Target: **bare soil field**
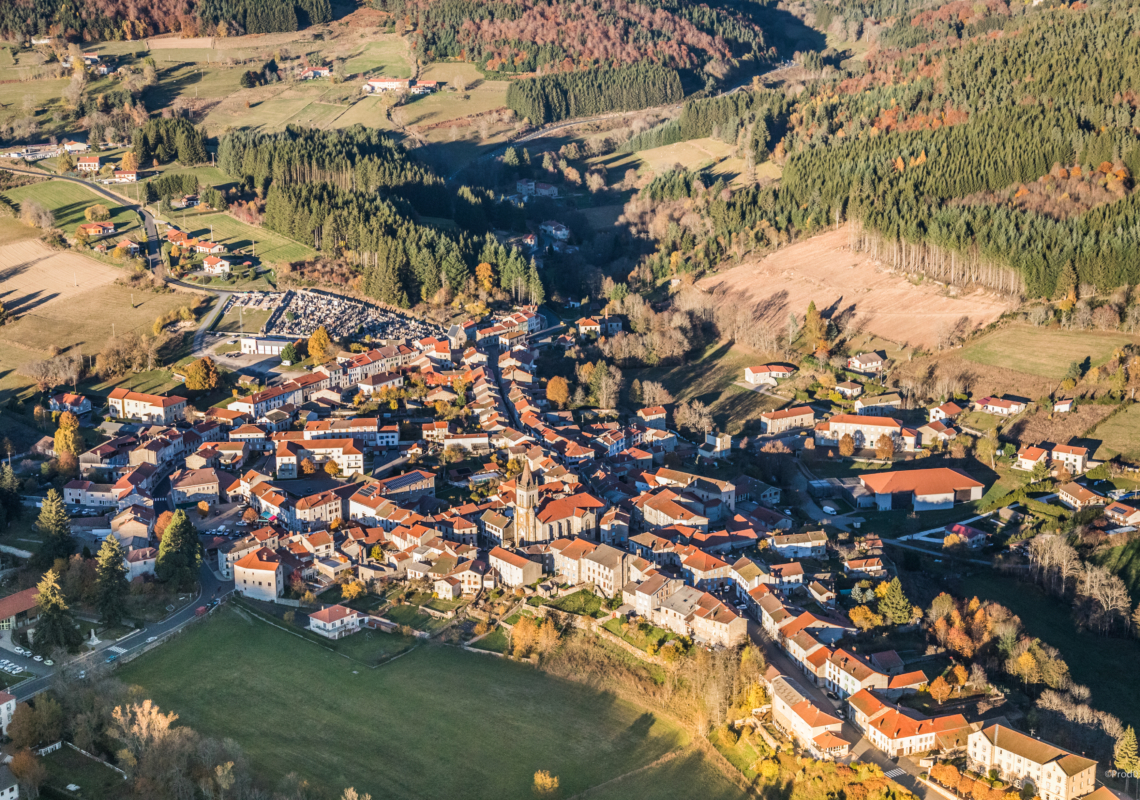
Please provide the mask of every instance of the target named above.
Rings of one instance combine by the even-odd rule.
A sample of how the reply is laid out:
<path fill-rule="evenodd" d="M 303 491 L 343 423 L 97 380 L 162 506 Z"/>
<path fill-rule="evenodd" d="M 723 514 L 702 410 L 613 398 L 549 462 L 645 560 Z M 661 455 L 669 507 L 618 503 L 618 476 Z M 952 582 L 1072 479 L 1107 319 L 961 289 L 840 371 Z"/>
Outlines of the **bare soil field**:
<path fill-rule="evenodd" d="M 0 298 L 10 312 L 17 317 L 50 304 L 63 302 L 112 282 L 123 275 L 122 271 L 72 252 L 52 250 L 37 240 L 29 239 L 0 246 Z"/>
<path fill-rule="evenodd" d="M 897 344 L 934 349 L 941 330 L 963 320 L 964 333 L 986 325 L 1017 305 L 1015 301 L 981 291 L 955 297 L 940 285 L 929 283 L 915 285 L 904 276 L 879 267 L 865 255 L 850 251 L 846 229 L 839 229 L 790 246 L 768 256 L 756 263 L 745 264 L 701 280 L 697 286 L 706 291 L 723 293 L 723 302 L 752 307 L 757 320 L 783 330 L 791 312 L 801 317 L 812 300 L 827 318 L 847 317 L 846 334 L 869 332 Z"/>

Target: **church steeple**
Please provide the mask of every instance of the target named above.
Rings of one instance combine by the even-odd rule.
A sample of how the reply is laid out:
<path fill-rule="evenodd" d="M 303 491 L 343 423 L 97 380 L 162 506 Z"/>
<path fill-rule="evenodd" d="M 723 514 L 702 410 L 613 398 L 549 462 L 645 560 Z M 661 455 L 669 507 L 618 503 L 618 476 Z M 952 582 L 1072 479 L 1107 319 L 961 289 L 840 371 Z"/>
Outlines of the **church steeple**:
<path fill-rule="evenodd" d="M 529 459 L 525 459 L 523 471 L 519 477 L 516 486 L 515 518 L 514 523 L 516 542 L 516 546 L 522 546 L 533 543 L 537 537 L 536 510 L 538 498 L 538 484 L 531 471 Z"/>

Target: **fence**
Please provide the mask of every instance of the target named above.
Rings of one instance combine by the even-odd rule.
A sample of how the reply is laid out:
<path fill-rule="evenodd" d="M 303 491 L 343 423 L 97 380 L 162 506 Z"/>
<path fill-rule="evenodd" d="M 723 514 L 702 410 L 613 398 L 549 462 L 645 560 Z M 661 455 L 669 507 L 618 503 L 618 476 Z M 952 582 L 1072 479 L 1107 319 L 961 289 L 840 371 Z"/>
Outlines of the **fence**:
<path fill-rule="evenodd" d="M 48 745 L 37 750 L 35 753 L 41 757 L 61 749 L 63 742 L 58 740 L 56 743 Z"/>
<path fill-rule="evenodd" d="M 96 756 L 78 747 L 70 742 L 64 742 L 68 747 L 114 771 L 122 776 L 124 780 L 128 779 L 127 773 L 121 769 L 112 765 Z"/>

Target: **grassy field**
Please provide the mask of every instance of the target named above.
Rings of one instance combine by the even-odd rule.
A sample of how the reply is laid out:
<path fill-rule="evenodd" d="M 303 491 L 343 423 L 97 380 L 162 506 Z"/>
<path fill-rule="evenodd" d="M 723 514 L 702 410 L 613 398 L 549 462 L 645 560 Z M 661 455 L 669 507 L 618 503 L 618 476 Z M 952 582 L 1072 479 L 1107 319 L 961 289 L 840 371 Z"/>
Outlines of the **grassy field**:
<path fill-rule="evenodd" d="M 243 747 L 256 771 L 270 782 L 293 770 L 333 795 L 350 785 L 379 797 L 530 798 L 534 772 L 543 768 L 558 776 L 567 797 L 621 776 L 689 744 L 684 730 L 631 704 L 572 683 L 560 681 L 516 663 L 437 646 L 424 646 L 375 670 L 361 670 L 355 663 L 228 609 L 210 621 L 120 669 L 119 678 L 140 687 L 164 709 L 178 712 L 181 722 L 209 735 L 234 737 Z M 196 676 L 196 691 L 187 693 L 182 677 L 189 668 Z M 258 698 L 256 713 L 231 713 L 234 708 L 248 706 L 250 696 Z M 653 769 L 653 785 L 668 784 L 669 773 Z M 631 797 L 607 787 L 607 797 Z M 689 772 L 703 774 L 697 767 L 704 759 L 695 759 Z"/>
<path fill-rule="evenodd" d="M 509 636 L 505 629 L 501 627 L 496 627 L 495 630 L 476 642 L 471 646 L 477 649 L 500 653 L 506 653 L 509 646 Z"/>
<path fill-rule="evenodd" d="M 287 120 L 285 124 L 292 124 L 307 127 L 326 128 L 333 127 L 333 123 L 351 107 L 345 105 L 313 102 L 306 105 L 293 116 Z"/>
<path fill-rule="evenodd" d="M 350 76 L 381 76 L 399 78 L 406 78 L 412 75 L 411 66 L 408 61 L 408 50 L 406 45 L 397 38 L 367 43 L 360 51 L 345 62 L 345 68 Z"/>
<path fill-rule="evenodd" d="M 179 176 L 187 174 L 193 174 L 200 185 L 214 186 L 224 190 L 235 184 L 234 179 L 218 167 L 204 166 L 189 168 L 178 166 L 169 165 L 165 167 L 155 171 L 153 175 L 145 179 L 142 183 L 152 182 L 161 177 L 170 176 Z"/>
<path fill-rule="evenodd" d="M 961 596 L 993 600 L 1004 605 L 1020 617 L 1027 633 L 1058 649 L 1069 667 L 1073 681 L 1091 689 L 1091 706 L 1110 711 L 1120 717 L 1124 725 L 1140 725 L 1140 697 L 1128 687 L 1132 685 L 1128 672 L 1119 669 L 1119 665 L 1133 663 L 1140 659 L 1140 641 L 1132 638 L 1108 638 L 1076 630 L 1069 603 L 1043 594 L 1034 586 L 988 571 L 966 579 L 962 585 Z"/>
<path fill-rule="evenodd" d="M 266 264 L 271 264 L 281 261 L 293 261 L 300 260 L 316 255 L 313 249 L 264 228 L 256 228 L 239 221 L 223 213 L 215 213 L 201 216 L 194 219 L 189 232 L 191 236 L 213 237 L 213 241 L 225 244 L 230 251 L 251 248 L 255 249 L 257 259 Z"/>
<path fill-rule="evenodd" d="M 409 125 L 428 125 L 465 116 L 482 114 L 492 110 L 504 107 L 509 82 L 484 80 L 472 63 L 432 63 L 421 71 L 420 79 L 437 81 L 444 84 L 443 89 L 432 94 L 418 97 L 400 110 L 404 124 Z M 447 89 L 461 79 L 466 82 L 467 100 Z"/>
<path fill-rule="evenodd" d="M 386 103 L 385 98 L 372 96 L 361 98 L 339 117 L 335 121 L 333 127 L 340 128 L 346 128 L 356 124 L 360 124 L 370 127 L 387 130 L 393 128 L 385 113 Z"/>
<path fill-rule="evenodd" d="M 1134 461 L 1140 458 L 1140 404 L 1134 404 L 1100 424 L 1086 437 L 1091 441 L 1101 443 L 1095 448 L 1094 459 L 1106 460 L 1118 455 Z"/>
<path fill-rule="evenodd" d="M 1005 368 L 1054 380 L 1063 380 L 1071 362 L 1089 360 L 1089 367 L 1098 366 L 1108 361 L 1116 348 L 1134 341 L 1134 337 L 1120 333 L 1085 331 L 1066 331 L 1018 325 L 1004 327 L 968 346 L 961 353 L 961 358 L 975 363 Z"/>
<path fill-rule="evenodd" d="M 709 405 L 717 428 L 735 435 L 752 428 L 759 429 L 759 414 L 779 407 L 784 404 L 775 398 L 735 386 L 736 381 L 742 381 L 745 367 L 758 363 L 759 355 L 719 342 L 711 345 L 702 353 L 691 358 L 687 363 L 678 366 L 626 371 L 626 379 L 630 384 L 634 379 L 659 381 L 670 391 L 677 402 L 699 399 Z"/>
<path fill-rule="evenodd" d="M 1134 540 L 1124 545 L 1109 549 L 1096 555 L 1092 560 L 1118 574 L 1127 585 L 1134 600 L 1140 597 L 1140 540 Z"/>
<path fill-rule="evenodd" d="M 115 798 L 128 796 L 127 789 L 129 785 L 122 776 L 95 760 L 82 755 L 69 747 L 65 747 L 44 757 L 41 762 L 47 772 L 46 784 L 57 790 L 65 790 L 68 785 L 74 784 L 81 787 L 83 798 Z"/>
<path fill-rule="evenodd" d="M 216 322 L 213 330 L 217 332 L 230 333 L 239 333 L 243 330 L 247 333 L 258 333 L 272 312 L 265 310 L 248 310 L 240 312 L 238 306 L 234 306 Z"/>
<path fill-rule="evenodd" d="M 70 235 L 74 234 L 77 226 L 87 221 L 84 216 L 86 209 L 97 204 L 106 205 L 111 213 L 111 220 L 116 226 L 116 238 L 119 234 L 130 233 L 140 227 L 138 215 L 130 210 L 94 193 L 81 185 L 69 181 L 49 180 L 6 191 L 6 196 L 17 203 L 33 200 L 41 203 L 55 214 L 56 225 Z"/>
<path fill-rule="evenodd" d="M 630 154 L 614 154 L 591 159 L 589 163 L 601 163 L 620 177 L 629 168 L 639 169 L 647 168 L 656 173 L 664 172 L 679 164 L 688 170 L 710 167 L 715 174 L 722 164 L 728 168 L 725 178 L 735 177 L 744 163 L 734 157 L 735 147 L 710 137 L 683 142 L 645 150 Z"/>

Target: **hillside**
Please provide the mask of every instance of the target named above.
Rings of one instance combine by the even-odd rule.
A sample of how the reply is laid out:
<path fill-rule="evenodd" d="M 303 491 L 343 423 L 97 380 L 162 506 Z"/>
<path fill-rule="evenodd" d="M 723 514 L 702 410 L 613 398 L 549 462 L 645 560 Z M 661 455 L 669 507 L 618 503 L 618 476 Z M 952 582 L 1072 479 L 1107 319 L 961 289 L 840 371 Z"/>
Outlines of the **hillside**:
<path fill-rule="evenodd" d="M 1014 301 L 980 290 L 957 296 L 932 283 L 915 284 L 899 273 L 890 271 L 849 247 L 846 228 L 824 233 L 782 249 L 754 262 L 749 262 L 701 280 L 697 287 L 717 295 L 718 305 L 751 308 L 757 321 L 780 330 L 792 312 L 799 314 L 813 301 L 829 318 L 842 320 L 844 332 L 869 333 L 896 344 L 933 349 L 948 331 L 958 327 L 968 331 L 983 327 L 1017 305 Z"/>

